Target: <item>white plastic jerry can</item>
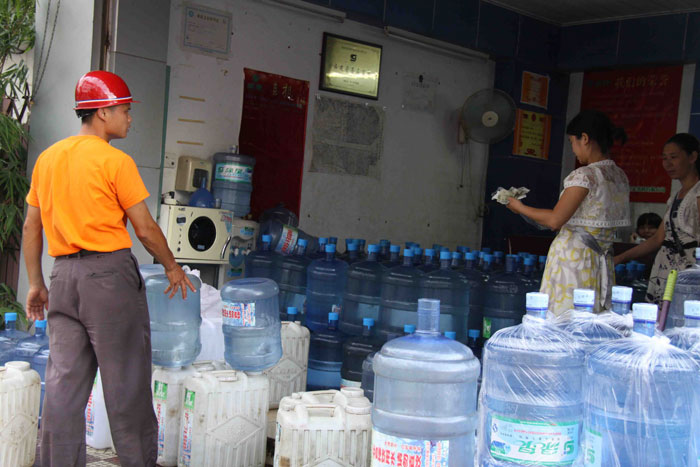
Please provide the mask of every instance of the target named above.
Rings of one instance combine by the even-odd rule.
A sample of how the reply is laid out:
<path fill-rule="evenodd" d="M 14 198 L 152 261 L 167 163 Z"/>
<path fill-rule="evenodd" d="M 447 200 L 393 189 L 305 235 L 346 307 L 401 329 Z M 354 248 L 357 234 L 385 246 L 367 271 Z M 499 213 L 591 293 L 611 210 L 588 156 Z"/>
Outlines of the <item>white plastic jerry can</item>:
<path fill-rule="evenodd" d="M 41 392 L 41 380 L 39 374 L 35 371 L 30 369 L 30 363 L 21 361 L 13 361 L 0 368 L 0 466 L 16 466 L 20 467 L 33 466 L 35 459 L 38 422 Z"/>
<path fill-rule="evenodd" d="M 106 449 L 113 446 L 108 416 L 105 403 L 102 383 L 99 368 L 93 384 L 93 388 L 88 401 L 85 412 L 86 426 L 86 444 L 91 447 L 97 449 Z"/>
<path fill-rule="evenodd" d="M 281 336 L 283 355 L 279 362 L 274 366 L 262 372 L 270 379 L 270 408 L 277 408 L 281 399 L 295 392 L 302 391 L 306 388 L 306 384 L 310 338 L 309 329 L 296 322 L 283 321 L 281 325 Z"/>
<path fill-rule="evenodd" d="M 370 457 L 372 424 L 371 419 L 371 404 L 367 398 L 353 394 L 349 397 L 337 391 L 332 403 L 308 403 L 302 398 L 285 398 L 281 401 L 277 416 L 277 430 L 275 444 L 274 467 L 300 467 L 311 465 L 366 467 L 370 466 L 371 461 Z"/>
<path fill-rule="evenodd" d="M 181 415 L 184 397 L 184 382 L 187 377 L 191 376 L 197 372 L 192 365 L 180 368 L 174 368 L 156 367 L 152 376 L 153 406 L 158 422 L 158 454 L 157 463 L 162 466 L 167 467 L 177 466 Z"/>
<path fill-rule="evenodd" d="M 267 377 L 260 374 L 250 375 L 233 370 L 198 373 L 185 380 L 185 391 L 179 443 L 178 465 L 182 467 L 260 467 L 264 466 L 266 417 L 268 409 L 269 385 Z"/>

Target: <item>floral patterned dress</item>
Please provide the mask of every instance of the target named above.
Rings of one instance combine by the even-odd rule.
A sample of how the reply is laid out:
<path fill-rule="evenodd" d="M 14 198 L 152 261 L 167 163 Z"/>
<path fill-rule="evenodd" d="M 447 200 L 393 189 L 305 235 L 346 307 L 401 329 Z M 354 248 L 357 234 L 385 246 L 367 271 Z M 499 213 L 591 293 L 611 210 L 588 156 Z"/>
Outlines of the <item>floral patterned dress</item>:
<path fill-rule="evenodd" d="M 663 220 L 665 235 L 664 242 L 656 257 L 651 273 L 646 298 L 649 302 L 660 304 L 662 299 L 668 274 L 671 269 L 681 271 L 695 265 L 695 249 L 700 239 L 700 216 L 698 212 L 697 200 L 700 196 L 700 182 L 697 182 L 682 199 L 677 199 L 677 193 L 670 197 L 667 203 L 668 207 Z M 674 228 L 677 241 L 674 237 L 672 227 Z M 677 209 L 673 209 L 675 201 Z"/>
<path fill-rule="evenodd" d="M 630 226 L 629 197 L 629 182 L 623 171 L 611 160 L 603 160 L 574 170 L 564 181 L 564 189 L 575 186 L 587 188 L 589 192 L 575 213 L 561 229 L 551 245 L 549 251 L 540 291 L 550 296 L 550 311 L 558 316 L 573 307 L 573 288 L 586 288 L 594 290 L 597 298 L 595 311 L 600 312 L 610 308 L 612 286 L 614 282 L 614 270 L 612 258 L 612 245 L 616 227 Z"/>

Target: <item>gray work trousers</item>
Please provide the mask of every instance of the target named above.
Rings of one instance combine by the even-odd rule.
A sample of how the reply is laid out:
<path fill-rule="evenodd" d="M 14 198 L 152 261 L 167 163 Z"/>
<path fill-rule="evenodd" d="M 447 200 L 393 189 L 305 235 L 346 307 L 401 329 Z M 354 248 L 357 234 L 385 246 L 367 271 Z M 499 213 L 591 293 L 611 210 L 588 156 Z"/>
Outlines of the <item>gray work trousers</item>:
<path fill-rule="evenodd" d="M 41 429 L 41 460 L 44 467 L 82 466 L 86 464 L 85 409 L 99 365 L 112 437 L 122 466 L 136 467 L 155 466 L 157 455 L 157 422 L 152 405 L 150 328 L 145 289 L 136 260 L 128 248 L 110 253 L 70 258 L 57 258 L 52 271 L 49 293 L 48 323 L 50 331 L 50 354 L 46 370 L 45 393 Z"/>

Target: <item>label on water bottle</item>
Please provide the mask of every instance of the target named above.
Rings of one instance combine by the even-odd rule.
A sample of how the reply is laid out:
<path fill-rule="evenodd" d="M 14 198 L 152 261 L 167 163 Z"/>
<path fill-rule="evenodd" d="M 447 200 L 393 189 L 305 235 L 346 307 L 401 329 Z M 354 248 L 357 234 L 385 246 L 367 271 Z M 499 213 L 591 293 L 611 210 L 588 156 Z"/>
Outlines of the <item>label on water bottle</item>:
<path fill-rule="evenodd" d="M 156 380 L 154 383 L 154 390 L 153 395 L 154 399 L 155 411 L 158 423 L 158 457 L 162 456 L 164 452 L 164 437 L 166 421 L 166 413 L 167 409 L 166 406 L 168 386 L 167 384 Z"/>
<path fill-rule="evenodd" d="M 483 337 L 486 339 L 490 338 L 492 334 L 491 329 L 491 319 L 484 316 L 483 321 Z"/>
<path fill-rule="evenodd" d="M 447 467 L 449 462 L 449 440 L 419 440 L 397 437 L 385 434 L 373 429 L 372 434 L 372 456 L 371 467 L 395 467 L 399 466 L 406 467 L 414 466 L 427 467 Z"/>
<path fill-rule="evenodd" d="M 195 392 L 187 389 L 185 395 L 182 434 L 182 444 L 180 448 L 180 465 L 190 466 L 192 451 L 192 423 L 194 416 Z"/>
<path fill-rule="evenodd" d="M 588 428 L 584 432 L 584 439 L 583 446 L 585 467 L 602 467 L 602 434 Z"/>
<path fill-rule="evenodd" d="M 341 383 L 340 385 L 341 389 L 347 387 L 352 387 L 361 388 L 361 382 L 354 381 L 348 380 L 341 378 Z"/>
<path fill-rule="evenodd" d="M 276 247 L 275 246 L 275 251 L 284 255 L 288 255 L 292 254 L 294 249 L 296 246 L 299 235 L 298 229 L 294 227 L 284 224 L 281 235 Z"/>
<path fill-rule="evenodd" d="M 222 310 L 222 320 L 224 325 L 239 327 L 255 327 L 256 323 L 255 314 L 255 303 L 236 303 L 224 300 Z"/>
<path fill-rule="evenodd" d="M 523 420 L 491 415 L 491 439 L 489 448 L 491 456 L 495 459 L 517 463 L 530 463 L 549 466 L 568 465 L 572 463 L 578 455 L 579 436 L 579 422 L 551 422 Z"/>
<path fill-rule="evenodd" d="M 253 167 L 248 165 L 232 163 L 230 162 L 222 162 L 216 164 L 214 177 L 216 181 L 221 181 L 239 183 L 252 183 Z"/>

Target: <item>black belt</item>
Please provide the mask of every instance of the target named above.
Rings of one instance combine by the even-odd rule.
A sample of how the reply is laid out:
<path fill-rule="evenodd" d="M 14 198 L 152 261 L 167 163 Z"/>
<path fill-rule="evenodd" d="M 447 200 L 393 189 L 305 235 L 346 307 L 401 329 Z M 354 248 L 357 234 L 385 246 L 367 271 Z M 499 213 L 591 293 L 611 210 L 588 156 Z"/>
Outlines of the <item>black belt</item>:
<path fill-rule="evenodd" d="M 78 258 L 99 254 L 110 254 L 114 252 L 104 252 L 85 250 L 81 250 L 79 251 L 71 254 L 58 256 L 55 258 Z"/>
<path fill-rule="evenodd" d="M 686 250 L 698 247 L 698 242 L 694 241 L 684 244 L 680 244 L 675 242 L 671 240 L 664 240 L 662 244 L 665 247 L 677 254 L 682 254 Z"/>

